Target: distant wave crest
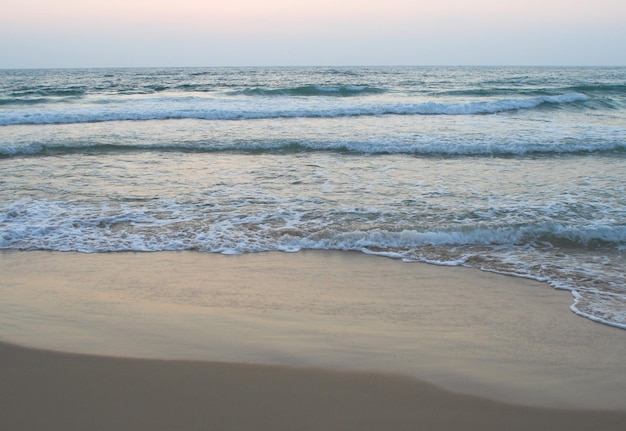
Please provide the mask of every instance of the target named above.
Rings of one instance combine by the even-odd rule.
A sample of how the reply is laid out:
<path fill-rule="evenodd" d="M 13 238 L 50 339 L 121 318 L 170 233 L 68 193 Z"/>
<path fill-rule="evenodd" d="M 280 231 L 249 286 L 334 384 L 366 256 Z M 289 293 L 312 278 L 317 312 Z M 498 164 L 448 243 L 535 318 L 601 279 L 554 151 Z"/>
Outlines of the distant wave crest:
<path fill-rule="evenodd" d="M 587 101 L 588 97 L 581 93 L 570 93 L 556 96 L 546 96 L 452 103 L 437 102 L 433 101 L 412 103 L 391 102 L 379 103 L 346 103 L 339 106 L 335 104 L 283 103 L 272 100 L 267 103 L 235 103 L 231 100 L 192 97 L 178 98 L 153 98 L 134 100 L 127 100 L 123 102 L 109 101 L 78 107 L 72 106 L 36 108 L 27 108 L 0 112 L 0 126 L 27 124 L 62 124 L 115 121 L 136 121 L 176 119 L 223 120 L 240 120 L 284 118 L 329 118 L 359 116 L 400 115 L 484 115 L 510 111 L 534 109 L 544 106 L 557 106 Z"/>
<path fill-rule="evenodd" d="M 385 89 L 375 87 L 354 85 L 332 86 L 307 85 L 290 88 L 268 89 L 259 87 L 230 92 L 229 94 L 234 95 L 259 96 L 335 96 L 344 97 L 386 93 Z"/>

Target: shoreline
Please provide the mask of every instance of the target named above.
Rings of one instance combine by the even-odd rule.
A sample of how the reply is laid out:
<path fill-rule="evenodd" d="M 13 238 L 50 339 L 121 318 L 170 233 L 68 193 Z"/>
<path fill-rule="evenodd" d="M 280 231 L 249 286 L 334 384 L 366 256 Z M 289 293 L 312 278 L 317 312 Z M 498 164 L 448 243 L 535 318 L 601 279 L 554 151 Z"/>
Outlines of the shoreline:
<path fill-rule="evenodd" d="M 0 341 L 43 349 L 115 357 L 253 364 L 333 370 L 338 373 L 389 373 L 427 382 L 445 389 L 519 405 L 569 409 L 626 411 L 626 364 L 626 332 L 579 317 L 568 309 L 571 294 L 534 281 L 464 268 L 411 263 L 352 252 L 312 251 L 229 256 L 190 252 L 83 254 L 76 253 L 0 251 L 0 269 L 4 279 L 0 284 Z"/>

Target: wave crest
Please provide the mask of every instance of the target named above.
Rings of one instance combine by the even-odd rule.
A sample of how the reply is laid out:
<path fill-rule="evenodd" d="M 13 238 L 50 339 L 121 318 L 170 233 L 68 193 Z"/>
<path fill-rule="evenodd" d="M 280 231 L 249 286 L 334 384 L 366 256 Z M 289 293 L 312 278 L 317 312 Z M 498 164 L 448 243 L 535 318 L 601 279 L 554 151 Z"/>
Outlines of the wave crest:
<path fill-rule="evenodd" d="M 501 99 L 490 101 L 475 101 L 463 103 L 422 102 L 412 103 L 387 102 L 383 103 L 346 103 L 339 106 L 335 104 L 310 104 L 305 101 L 300 103 L 287 102 L 283 104 L 271 99 L 265 103 L 236 103 L 223 99 L 190 97 L 178 98 L 151 98 L 119 102 L 113 101 L 80 107 L 44 108 L 29 108 L 0 112 L 0 126 L 17 125 L 62 124 L 117 121 L 138 121 L 176 119 L 222 120 L 238 120 L 296 118 L 327 118 L 392 115 L 484 115 L 510 111 L 535 109 L 545 105 L 557 106 L 587 101 L 589 97 L 580 93 L 569 93 L 558 96 L 546 96 L 527 98 Z"/>
<path fill-rule="evenodd" d="M 268 89 L 259 87 L 246 89 L 238 91 L 230 92 L 231 95 L 260 96 L 329 96 L 342 97 L 357 96 L 386 93 L 385 89 L 365 85 L 361 86 L 357 85 L 327 86 L 313 85 L 307 85 L 290 88 Z"/>
<path fill-rule="evenodd" d="M 222 153 L 289 154 L 313 152 L 335 152 L 347 154 L 370 154 L 374 155 L 395 154 L 404 154 L 427 157 L 463 157 L 493 157 L 528 156 L 581 155 L 614 154 L 621 157 L 626 154 L 626 142 L 618 141 L 592 141 L 583 138 L 575 142 L 527 143 L 480 142 L 465 140 L 461 136 L 458 141 L 443 143 L 433 137 L 431 142 L 407 142 L 313 141 L 272 140 L 266 141 L 241 141 L 230 143 L 205 141 L 170 144 L 83 143 L 33 143 L 28 145 L 5 147 L 0 148 L 0 158 L 6 158 L 24 156 L 43 156 L 71 154 L 102 154 L 152 152 L 207 153 Z"/>

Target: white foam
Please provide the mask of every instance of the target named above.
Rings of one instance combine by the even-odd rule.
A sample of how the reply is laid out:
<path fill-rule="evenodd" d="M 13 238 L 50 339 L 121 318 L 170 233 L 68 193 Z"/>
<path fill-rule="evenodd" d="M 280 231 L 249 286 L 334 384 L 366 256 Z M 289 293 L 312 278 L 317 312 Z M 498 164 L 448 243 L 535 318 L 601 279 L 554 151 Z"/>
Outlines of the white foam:
<path fill-rule="evenodd" d="M 95 122 L 179 119 L 230 120 L 283 118 L 329 118 L 351 116 L 403 115 L 463 115 L 492 114 L 500 112 L 524 109 L 532 109 L 544 104 L 566 104 L 588 100 L 587 96 L 579 93 L 569 93 L 564 95 L 482 101 L 460 102 L 436 102 L 432 101 L 420 102 L 380 101 L 376 103 L 359 101 L 341 101 L 312 98 L 239 98 L 195 97 L 125 98 L 87 103 L 77 106 L 59 105 L 0 111 L 0 126 L 24 124 L 61 124 Z"/>
<path fill-rule="evenodd" d="M 584 298 L 584 295 L 576 289 L 571 290 L 575 302 L 570 306 L 570 310 L 576 314 L 596 322 L 623 329 L 626 329 L 626 294 L 618 296 L 620 306 L 616 310 L 616 306 L 607 306 L 606 302 L 595 300 L 592 304 L 588 305 L 593 312 L 581 311 L 580 305 Z M 599 317 L 603 315 L 608 315 L 612 317 L 610 319 Z"/>
<path fill-rule="evenodd" d="M 551 222 L 530 224 L 519 226 L 473 226 L 471 219 L 465 227 L 421 231 L 409 229 L 394 231 L 378 227 L 380 223 L 376 217 L 369 229 L 365 221 L 358 222 L 363 229 L 344 231 L 340 229 L 344 215 L 330 213 L 313 220 L 301 221 L 302 212 L 277 209 L 262 213 L 230 216 L 228 211 L 219 213 L 203 212 L 195 205 L 185 206 L 167 199 L 152 202 L 149 207 L 119 204 L 115 207 L 90 204 L 85 205 L 30 199 L 10 204 L 3 209 L 0 227 L 5 247 L 40 248 L 43 241 L 51 247 L 71 248 L 74 240 L 86 245 L 92 239 L 101 245 L 110 242 L 109 251 L 116 251 L 115 242 L 134 235 L 145 244 L 150 244 L 157 250 L 170 247 L 170 241 L 175 240 L 179 247 L 220 252 L 227 248 L 245 252 L 276 249 L 293 250 L 304 248 L 321 248 L 361 250 L 365 248 L 397 248 L 406 249 L 425 246 L 514 245 L 534 242 L 551 243 L 555 241 L 567 241 L 587 248 L 596 241 L 606 246 L 622 246 L 626 241 L 626 226 L 601 224 L 576 226 Z M 186 236 L 179 238 L 180 232 L 186 232 Z"/>

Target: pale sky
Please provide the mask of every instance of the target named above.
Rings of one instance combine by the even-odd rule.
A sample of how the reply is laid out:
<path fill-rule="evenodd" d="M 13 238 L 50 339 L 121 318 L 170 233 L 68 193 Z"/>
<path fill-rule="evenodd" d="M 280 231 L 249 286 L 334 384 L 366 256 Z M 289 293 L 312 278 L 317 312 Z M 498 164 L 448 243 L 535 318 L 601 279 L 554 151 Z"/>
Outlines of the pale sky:
<path fill-rule="evenodd" d="M 626 65 L 626 0 L 298 0 L 0 0 L 0 68 L 67 67 L 198 66 L 337 65 Z"/>

